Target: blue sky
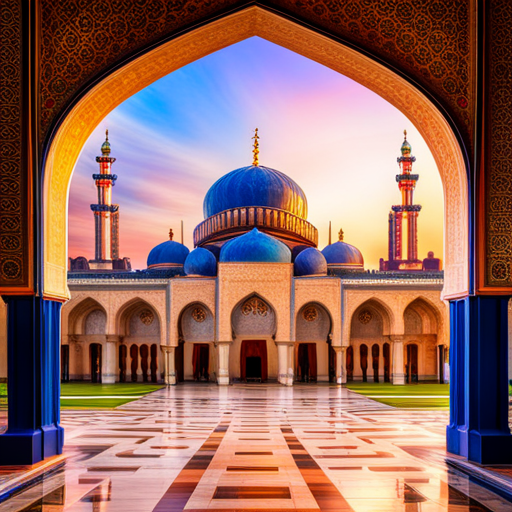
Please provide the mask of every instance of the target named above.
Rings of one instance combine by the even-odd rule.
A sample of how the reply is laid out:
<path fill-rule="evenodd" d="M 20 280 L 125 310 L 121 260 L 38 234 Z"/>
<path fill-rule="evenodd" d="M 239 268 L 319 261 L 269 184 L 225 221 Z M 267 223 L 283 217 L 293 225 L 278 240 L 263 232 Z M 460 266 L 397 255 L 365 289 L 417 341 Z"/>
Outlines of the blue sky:
<path fill-rule="evenodd" d="M 328 222 L 332 221 L 334 234 L 342 227 L 345 232 L 345 241 L 356 246 L 363 252 L 366 268 L 378 268 L 378 258 L 387 256 L 387 218 L 391 205 L 400 203 L 400 194 L 395 179 L 398 169 L 396 161 L 405 129 L 417 160 L 414 169 L 420 176 L 414 201 L 424 206 L 419 217 L 419 254 L 423 258 L 430 249 L 442 258 L 443 218 L 443 196 L 440 177 L 428 147 L 410 121 L 401 113 L 377 95 L 346 77 L 306 58 L 259 38 L 254 37 L 199 60 L 161 79 L 124 102 L 103 120 L 86 143 L 77 164 L 70 189 L 69 232 L 69 255 L 94 257 L 94 224 L 89 205 L 97 200 L 92 175 L 98 169 L 96 161 L 107 127 L 115 161 L 113 170 L 119 177 L 113 192 L 113 202 L 120 204 L 121 256 L 131 257 L 133 268 L 145 268 L 147 255 L 153 246 L 166 240 L 170 226 L 178 234 L 181 219 L 185 224 L 184 241 L 192 250 L 192 230 L 202 219 L 202 203 L 207 190 L 217 179 L 231 170 L 252 164 L 252 134 L 258 126 L 260 137 L 260 163 L 286 173 L 300 185 L 308 198 L 309 220 L 319 229 L 319 248 L 327 244 Z"/>

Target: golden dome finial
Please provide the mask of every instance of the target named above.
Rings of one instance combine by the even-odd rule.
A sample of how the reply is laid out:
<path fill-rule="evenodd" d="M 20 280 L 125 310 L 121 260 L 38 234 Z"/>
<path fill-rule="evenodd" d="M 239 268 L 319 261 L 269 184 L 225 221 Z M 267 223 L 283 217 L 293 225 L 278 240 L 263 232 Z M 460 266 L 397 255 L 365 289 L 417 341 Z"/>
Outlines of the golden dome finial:
<path fill-rule="evenodd" d="M 407 130 L 404 130 L 404 140 L 406 140 L 407 134 Z"/>
<path fill-rule="evenodd" d="M 105 156 L 109 156 L 111 151 L 110 142 L 109 144 L 108 135 L 108 128 L 106 131 L 106 137 L 104 142 L 101 147 L 102 155 Z"/>
<path fill-rule="evenodd" d="M 259 164 L 259 144 L 258 140 L 259 140 L 258 132 L 258 128 L 256 128 L 254 137 L 251 139 L 254 139 L 253 156 L 254 154 L 253 161 L 253 166 L 258 166 Z"/>
<path fill-rule="evenodd" d="M 173 236 L 174 236 L 172 228 L 169 231 L 169 240 L 171 241 L 173 240 Z"/>
<path fill-rule="evenodd" d="M 341 242 L 344 240 L 344 233 L 342 229 L 340 229 L 338 235 L 340 243 Z"/>

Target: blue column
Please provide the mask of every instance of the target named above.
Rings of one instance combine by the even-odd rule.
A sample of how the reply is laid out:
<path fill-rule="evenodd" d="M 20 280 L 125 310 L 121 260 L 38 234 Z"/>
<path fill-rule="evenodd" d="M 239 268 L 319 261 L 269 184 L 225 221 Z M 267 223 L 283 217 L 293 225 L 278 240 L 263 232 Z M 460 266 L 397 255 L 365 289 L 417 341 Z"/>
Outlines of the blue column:
<path fill-rule="evenodd" d="M 34 464 L 48 457 L 62 453 L 64 434 L 63 429 L 59 426 L 60 414 L 60 318 L 61 302 L 33 297 L 17 297 L 4 297 L 7 303 L 8 327 L 8 431 L 0 436 L 0 465 L 27 465 Z"/>
<path fill-rule="evenodd" d="M 493 464 L 512 463 L 512 438 L 508 424 L 509 403 L 508 388 L 508 297 L 482 296 L 474 296 L 450 302 L 450 323 L 451 331 L 450 354 L 450 423 L 447 428 L 447 451 L 466 457 L 470 460 L 483 464 Z"/>

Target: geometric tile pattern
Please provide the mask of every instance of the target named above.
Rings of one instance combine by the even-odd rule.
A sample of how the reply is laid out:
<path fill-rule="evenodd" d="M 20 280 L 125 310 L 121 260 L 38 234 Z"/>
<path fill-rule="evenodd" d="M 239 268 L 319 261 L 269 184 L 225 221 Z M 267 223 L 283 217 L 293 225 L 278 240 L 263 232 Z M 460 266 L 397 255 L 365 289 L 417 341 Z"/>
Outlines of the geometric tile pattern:
<path fill-rule="evenodd" d="M 375 512 L 382 511 L 511 511 L 511 503 L 475 483 L 444 463 L 446 411 L 426 411 L 398 410 L 373 401 L 344 389 L 326 385 L 295 385 L 293 389 L 271 384 L 237 385 L 223 387 L 207 384 L 187 384 L 161 390 L 111 411 L 62 411 L 62 423 L 66 430 L 65 452 L 68 456 L 65 466 L 31 489 L 0 504 L 0 511 L 68 510 L 72 512 L 108 511 L 139 512 L 272 511 L 298 510 L 306 512 L 335 511 Z"/>

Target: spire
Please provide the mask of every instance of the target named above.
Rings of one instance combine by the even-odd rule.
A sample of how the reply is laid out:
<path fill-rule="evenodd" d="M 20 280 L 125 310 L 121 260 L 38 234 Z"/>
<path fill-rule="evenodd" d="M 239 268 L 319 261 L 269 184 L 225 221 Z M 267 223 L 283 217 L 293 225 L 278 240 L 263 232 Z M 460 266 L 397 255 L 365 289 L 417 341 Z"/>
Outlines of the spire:
<path fill-rule="evenodd" d="M 173 240 L 173 236 L 174 236 L 172 228 L 169 231 L 169 240 L 171 241 Z"/>
<path fill-rule="evenodd" d="M 338 235 L 340 243 L 341 242 L 344 240 L 344 233 L 342 229 L 340 229 Z"/>
<path fill-rule="evenodd" d="M 328 241 L 328 245 L 331 245 L 332 241 L 331 240 L 331 221 L 329 221 L 329 228 Z"/>
<path fill-rule="evenodd" d="M 403 156 L 408 157 L 412 154 L 411 153 L 412 149 L 411 146 L 407 140 L 407 132 L 408 131 L 404 130 L 404 139 L 403 143 L 401 147 L 401 152 Z"/>
<path fill-rule="evenodd" d="M 258 128 L 256 128 L 254 137 L 251 139 L 254 139 L 253 156 L 254 154 L 253 161 L 253 166 L 258 166 L 259 164 L 259 144 L 258 140 L 259 140 L 258 132 Z"/>
<path fill-rule="evenodd" d="M 108 128 L 106 131 L 106 137 L 104 142 L 101 147 L 102 155 L 105 156 L 109 156 L 111 151 L 110 142 L 109 144 L 108 135 Z"/>

